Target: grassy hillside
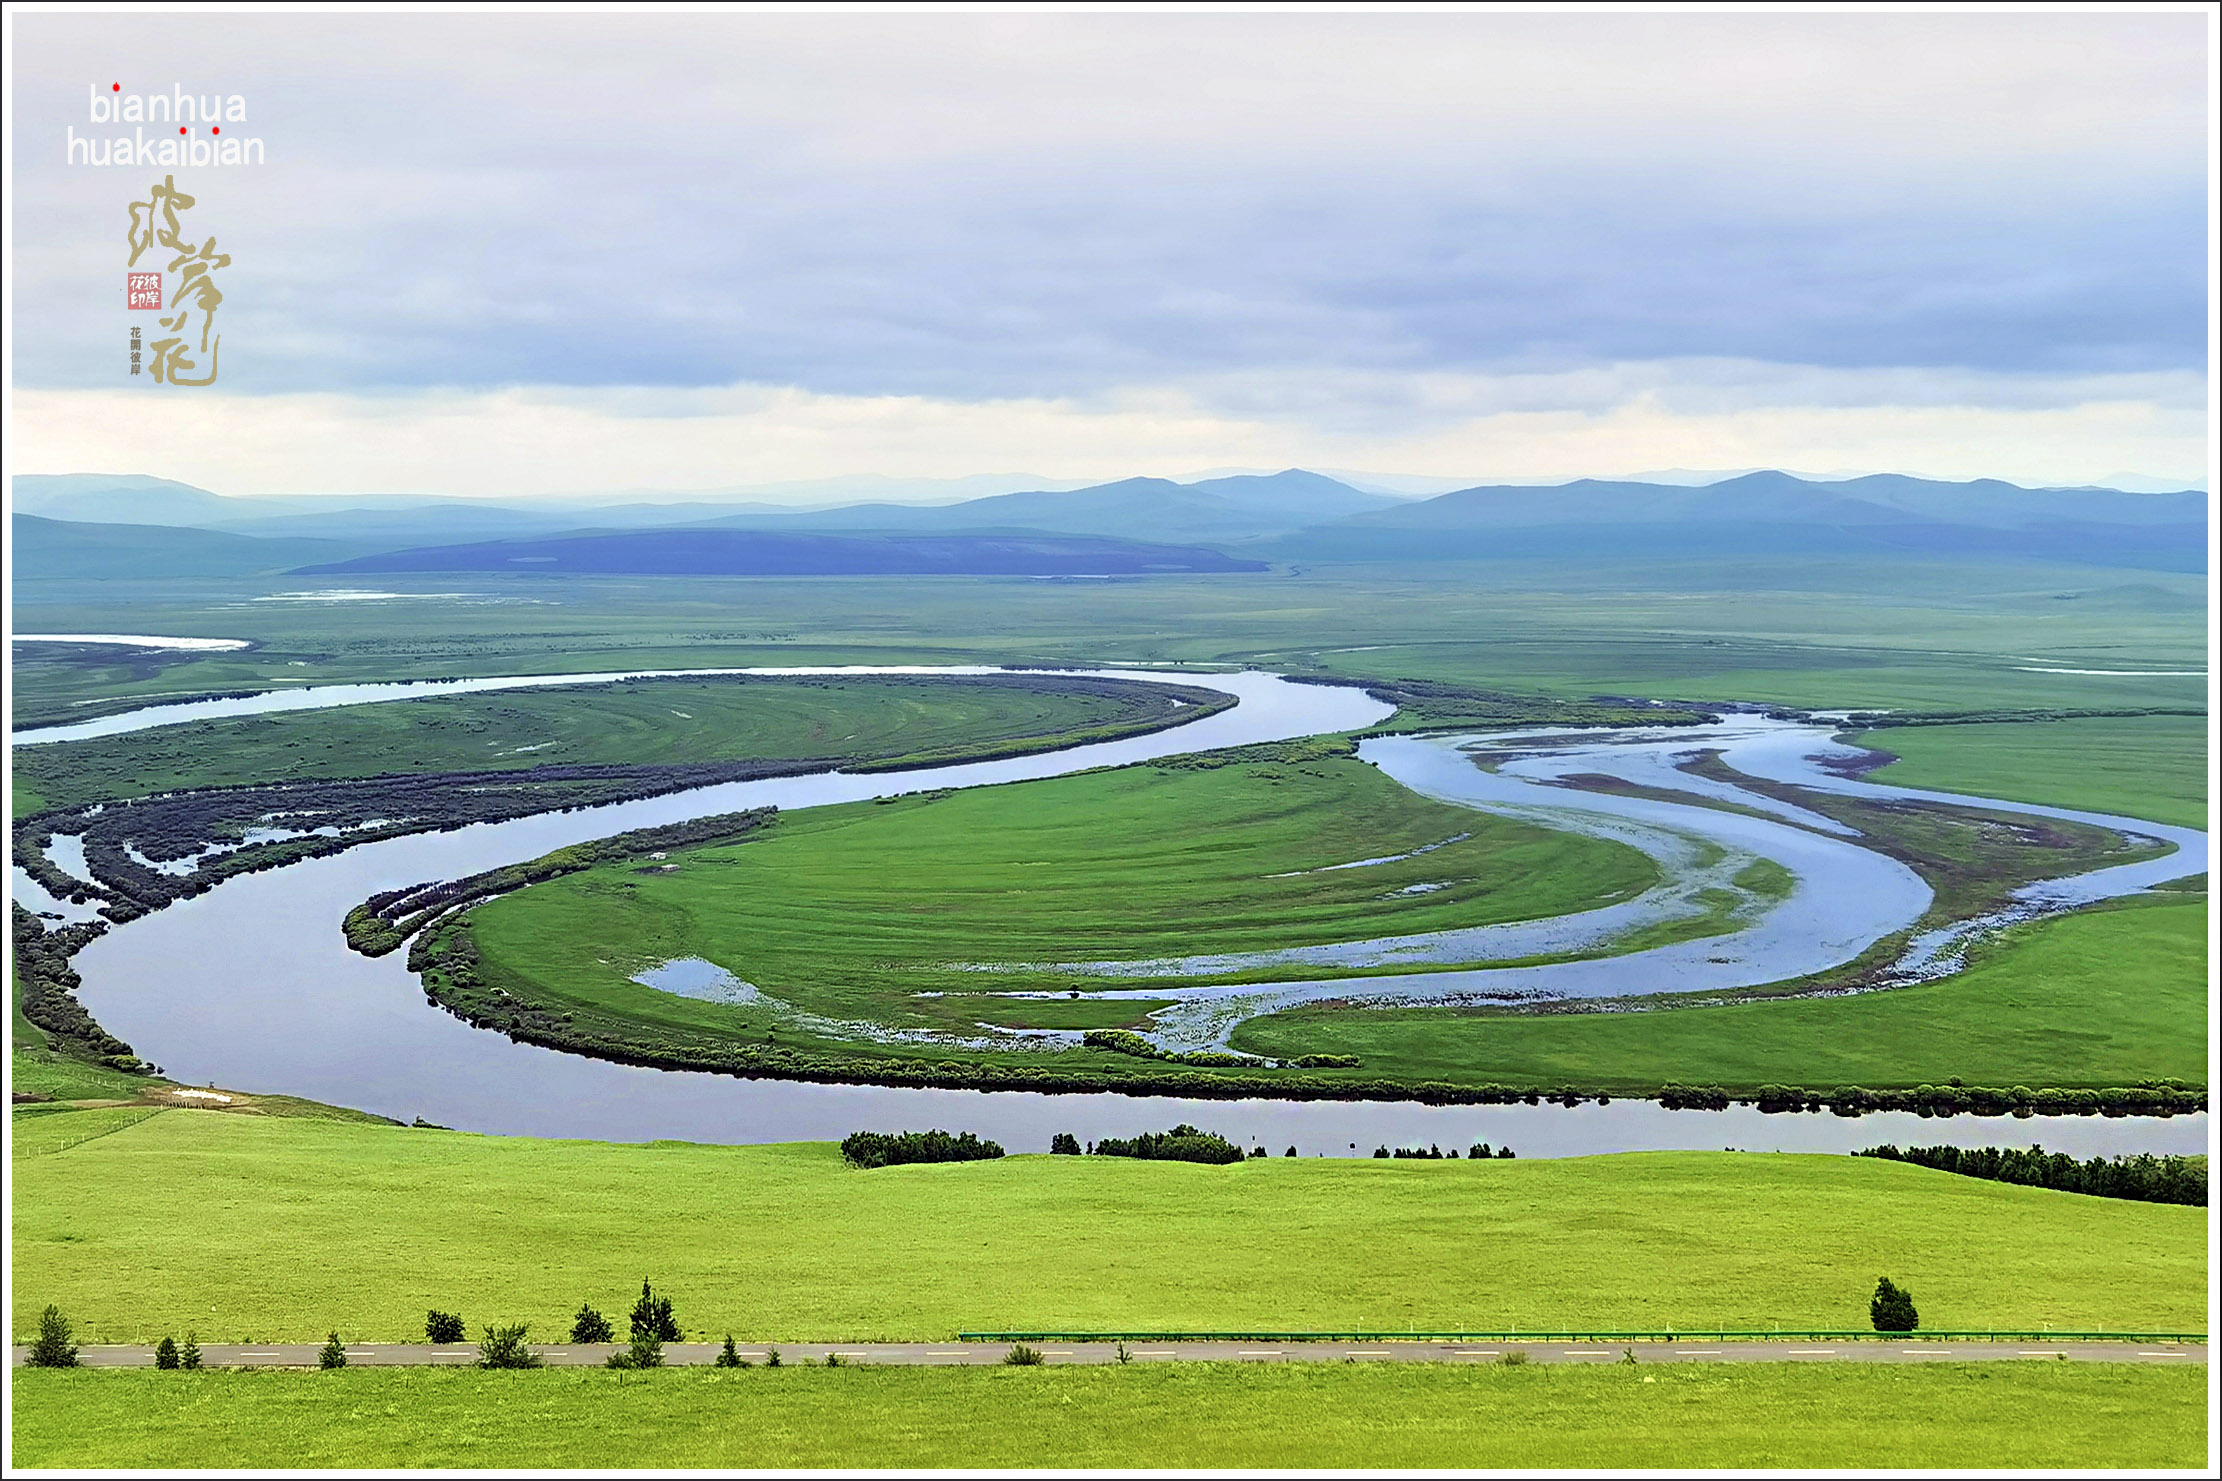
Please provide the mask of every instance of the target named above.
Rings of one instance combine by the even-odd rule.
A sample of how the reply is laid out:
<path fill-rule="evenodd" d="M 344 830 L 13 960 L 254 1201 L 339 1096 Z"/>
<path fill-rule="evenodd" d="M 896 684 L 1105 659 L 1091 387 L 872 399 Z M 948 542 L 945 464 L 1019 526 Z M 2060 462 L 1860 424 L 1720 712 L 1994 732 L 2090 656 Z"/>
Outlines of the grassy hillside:
<path fill-rule="evenodd" d="M 309 538 L 265 539 L 206 530 L 139 524 L 86 523 L 17 513 L 11 521 L 16 576 L 20 579 L 75 579 L 129 581 L 146 578 L 239 577 L 282 571 L 308 562 L 344 559 L 362 552 L 370 542 Z"/>
<path fill-rule="evenodd" d="M 1496 1015 L 1451 1009 L 1384 1010 L 1357 1014 L 1301 1010 L 1246 1022 L 1233 1036 L 1234 1047 L 1258 1054 L 1353 1053 L 1367 1062 L 1409 1065 L 1414 1076 L 1543 1085 L 1568 1082 L 1645 1094 L 1672 1080 L 1748 1091 L 1769 1083 L 1816 1089 L 1944 1084 L 1956 1075 L 1971 1085 L 2107 1088 L 2165 1076 L 2203 1085 L 2207 1079 L 2206 906 L 2203 894 L 2193 903 L 2144 906 L 2074 915 L 2021 928 L 1966 972 L 1933 983 L 1847 998 L 1782 999 L 1626 1013 Z"/>
<path fill-rule="evenodd" d="M 1423 1365 L 1209 1366 L 955 1370 L 885 1368 L 504 1373 L 362 1368 L 327 1374 L 18 1373 L 13 1416 L 16 1463 L 35 1467 L 289 1467 L 1130 1468 L 1545 1469 L 2196 1467 L 2206 1459 L 2206 1370 L 2027 1362 L 1897 1368 L 1842 1364 L 1568 1368 Z"/>
<path fill-rule="evenodd" d="M 2195 828 L 2207 826 L 2208 720 L 2198 716 L 2151 716 L 1989 724 L 1898 726 L 1860 733 L 1859 743 L 1900 757 L 1873 775 L 1874 781 L 2113 813 Z"/>
<path fill-rule="evenodd" d="M 1129 1326 L 1150 1329 L 1858 1327 L 1879 1272 L 1909 1287 L 1929 1328 L 2192 1329 L 2205 1324 L 2205 1211 L 2019 1188 L 1892 1163 L 1832 1156 L 1666 1153 L 1546 1161 L 1422 1162 L 1270 1157 L 1227 1168 L 1083 1157 L 1015 1156 L 998 1162 L 851 1170 L 829 1144 L 730 1147 L 553 1142 L 189 1111 L 50 1112 L 14 1123 L 14 1333 L 22 1341 L 49 1301 L 76 1319 L 81 1340 L 145 1340 L 190 1327 L 216 1340 L 409 1339 L 432 1306 L 560 1337 L 583 1300 L 619 1317 L 648 1276 L 691 1334 L 747 1333 L 752 1341 L 944 1338 L 965 1329 Z M 1138 1103 L 1135 1130 L 1162 1124 Z"/>

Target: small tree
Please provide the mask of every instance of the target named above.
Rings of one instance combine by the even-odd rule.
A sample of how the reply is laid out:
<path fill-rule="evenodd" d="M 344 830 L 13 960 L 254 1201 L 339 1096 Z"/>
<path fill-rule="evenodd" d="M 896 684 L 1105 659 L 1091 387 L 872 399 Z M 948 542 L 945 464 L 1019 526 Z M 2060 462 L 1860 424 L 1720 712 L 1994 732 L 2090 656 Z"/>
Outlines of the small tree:
<path fill-rule="evenodd" d="M 1909 1293 L 1896 1285 L 1886 1276 L 1880 1278 L 1870 1305 L 1871 1319 L 1874 1329 L 1880 1332 L 1910 1333 L 1918 1328 L 1918 1314 Z"/>
<path fill-rule="evenodd" d="M 1002 1360 L 1005 1365 L 1020 1366 L 1036 1366 L 1045 1364 L 1045 1358 L 1042 1352 L 1023 1343 L 1014 1343 Z"/>
<path fill-rule="evenodd" d="M 427 1314 L 425 1330 L 427 1341 L 434 1344 L 452 1344 L 464 1341 L 465 1324 L 460 1314 L 429 1310 Z"/>
<path fill-rule="evenodd" d="M 161 1370 L 175 1370 L 179 1368 L 180 1360 L 177 1345 L 171 1337 L 165 1335 L 158 1344 L 155 1351 L 155 1366 Z"/>
<path fill-rule="evenodd" d="M 1292 1145 L 1285 1150 L 1284 1156 L 1288 1158 L 1293 1158 L 1298 1155 L 1296 1146 Z"/>
<path fill-rule="evenodd" d="M 188 1371 L 199 1371 L 202 1367 L 202 1357 L 195 1333 L 189 1330 L 180 1353 L 180 1364 L 182 1369 Z"/>
<path fill-rule="evenodd" d="M 72 1367 L 78 1365 L 78 1348 L 75 1344 L 71 1325 L 55 1305 L 48 1305 L 41 1314 L 37 1338 L 27 1359 L 29 1365 L 44 1367 Z"/>
<path fill-rule="evenodd" d="M 1059 1133 L 1052 1136 L 1049 1150 L 1053 1155 L 1081 1155 L 1081 1147 L 1076 1137 L 1069 1133 Z"/>
<path fill-rule="evenodd" d="M 770 1368 L 777 1368 L 782 1366 L 782 1357 L 777 1347 L 768 1347 L 766 1354 L 766 1366 Z"/>
<path fill-rule="evenodd" d="M 329 1334 L 329 1340 L 319 1353 L 319 1366 L 326 1370 L 342 1368 L 347 1365 L 348 1359 L 344 1347 L 335 1330 Z"/>
<path fill-rule="evenodd" d="M 605 1343 L 613 1340 L 613 1329 L 605 1317 L 588 1305 L 583 1304 L 574 1321 L 569 1340 L 574 1344 Z"/>
<path fill-rule="evenodd" d="M 737 1368 L 745 1366 L 739 1355 L 732 1335 L 728 1333 L 725 1337 L 723 1347 L 714 1359 L 713 1366 L 724 1368 Z"/>
<path fill-rule="evenodd" d="M 654 1296 L 649 1282 L 644 1279 L 641 1295 L 630 1315 L 630 1329 L 635 1338 L 645 1331 L 652 1334 L 661 1342 L 682 1341 L 682 1335 L 673 1313 L 672 1304 L 669 1299 Z"/>
<path fill-rule="evenodd" d="M 611 1354 L 605 1366 L 620 1369 L 646 1369 L 659 1368 L 664 1365 L 663 1342 L 651 1329 L 635 1328 L 628 1348 Z"/>
<path fill-rule="evenodd" d="M 544 1361 L 539 1354 L 532 1352 L 526 1342 L 527 1327 L 523 1324 L 507 1327 L 486 1327 L 480 1344 L 477 1366 L 483 1369 L 529 1369 L 543 1366 Z"/>

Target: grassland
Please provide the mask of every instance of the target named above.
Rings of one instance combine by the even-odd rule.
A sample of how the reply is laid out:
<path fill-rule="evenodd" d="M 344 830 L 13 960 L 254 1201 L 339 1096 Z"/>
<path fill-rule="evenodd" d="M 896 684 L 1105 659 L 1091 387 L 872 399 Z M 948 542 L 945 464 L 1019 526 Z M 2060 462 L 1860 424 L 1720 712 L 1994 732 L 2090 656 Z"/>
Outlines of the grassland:
<path fill-rule="evenodd" d="M 1019 965 L 1249 951 L 1537 918 L 1623 898 L 1650 887 L 1657 867 L 1635 850 L 1430 802 L 1348 757 L 1314 746 L 1307 758 L 1192 767 L 1167 763 L 989 789 L 792 813 L 744 844 L 676 852 L 661 873 L 614 865 L 532 887 L 474 910 L 469 924 L 489 984 L 561 1011 L 709 1034 L 803 1040 L 809 1031 L 768 1010 L 689 1000 L 631 982 L 634 973 L 678 957 L 707 958 L 778 999 L 832 1018 L 967 1032 L 982 1017 L 1046 1027 L 1126 1025 L 1151 1004 L 1111 1001 L 1058 1008 L 974 994 L 1137 986 L 1138 979 L 1089 977 L 1042 967 L 984 975 L 956 963 Z M 1422 849 L 1420 856 L 1358 868 L 1329 868 Z M 1318 975 L 1315 968 L 1237 974 L 1241 977 Z"/>
<path fill-rule="evenodd" d="M 1017 680 L 966 677 L 782 678 L 696 677 L 488 694 L 442 696 L 332 710 L 193 723 L 15 752 L 15 815 L 175 790 L 377 776 L 527 770 L 539 766 L 672 765 L 731 760 L 789 761 L 849 756 L 922 757 L 987 747 L 1018 751 L 1026 741 L 1059 744 L 1152 728 L 1191 716 L 1152 685 L 1099 691 L 1046 675 Z"/>
<path fill-rule="evenodd" d="M 1307 1008 L 1249 1021 L 1233 1034 L 1234 1047 L 1257 1054 L 1352 1053 L 1370 1064 L 1399 1064 L 1416 1077 L 1545 1085 L 1570 1082 L 1642 1094 L 1673 1080 L 1748 1092 L 1762 1085 L 1904 1087 L 1962 1078 L 1971 1085 L 2103 1088 L 2170 1076 L 2199 1085 L 2207 1082 L 2206 904 L 2194 903 L 2147 905 L 2078 914 L 2019 928 L 1966 971 L 1938 982 L 1843 998 L 1780 999 L 1614 1013 L 1487 1014 L 1455 1009 L 1408 1009 L 1336 1014 Z"/>
<path fill-rule="evenodd" d="M 1983 724 L 1903 726 L 1861 732 L 1858 743 L 1899 757 L 1872 776 L 1875 781 L 2117 814 L 2193 828 L 2206 827 L 2209 762 L 2206 719 L 2186 715 Z"/>
<path fill-rule="evenodd" d="M 852 1468 L 1498 1469 L 1765 1468 L 1942 1469 L 2196 1467 L 2206 1463 L 2205 1371 L 2031 1362 L 1893 1368 L 1855 1365 L 1592 1368 L 1399 1366 L 1277 1367 L 1205 1365 L 966 1370 L 888 1368 L 499 1373 L 360 1368 L 333 1373 L 25 1372 L 14 1380 L 15 1463 L 35 1467 Z"/>
<path fill-rule="evenodd" d="M 1036 1155 L 991 1162 L 851 1170 L 829 1144 L 729 1147 L 556 1142 L 191 1111 L 116 1109 L 22 1117 L 13 1125 L 13 1330 L 20 1341 L 50 1301 L 76 1320 L 81 1340 L 136 1341 L 193 1328 L 206 1340 L 409 1339 L 430 1306 L 561 1335 L 582 1300 L 621 1314 L 644 1276 L 670 1295 L 689 1334 L 748 1333 L 755 1341 L 931 1339 L 979 1329 L 1629 1329 L 1859 1326 L 1878 1271 L 1909 1286 L 1933 1329 L 2201 1330 L 2205 1313 L 2206 1211 L 2008 1186 L 1894 1163 L 1830 1156 L 1682 1153 L 1482 1163 L 1272 1157 L 1230 1167 Z"/>

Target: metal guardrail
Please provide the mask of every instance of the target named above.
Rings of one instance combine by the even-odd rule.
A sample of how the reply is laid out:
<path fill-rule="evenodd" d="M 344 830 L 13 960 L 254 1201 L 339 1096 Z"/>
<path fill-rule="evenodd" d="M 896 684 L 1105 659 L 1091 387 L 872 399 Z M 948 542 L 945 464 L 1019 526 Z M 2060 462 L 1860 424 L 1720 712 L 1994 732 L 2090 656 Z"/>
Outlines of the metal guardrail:
<path fill-rule="evenodd" d="M 955 1339 L 968 1342 L 1039 1341 L 1102 1342 L 1208 1342 L 1231 1341 L 1319 1342 L 1473 1342 L 1672 1342 L 1698 1340 L 1762 1342 L 1776 1340 L 2150 1342 L 2205 1344 L 2206 1333 L 2142 1331 L 2070 1331 L 2011 1329 L 1976 1331 L 1918 1330 L 1904 1333 L 1861 1330 L 1703 1328 L 1653 1331 L 1465 1330 L 1387 1332 L 1367 1330 L 1305 1331 L 1244 1330 L 1181 1332 L 1124 1330 L 1049 1330 L 963 1331 Z"/>

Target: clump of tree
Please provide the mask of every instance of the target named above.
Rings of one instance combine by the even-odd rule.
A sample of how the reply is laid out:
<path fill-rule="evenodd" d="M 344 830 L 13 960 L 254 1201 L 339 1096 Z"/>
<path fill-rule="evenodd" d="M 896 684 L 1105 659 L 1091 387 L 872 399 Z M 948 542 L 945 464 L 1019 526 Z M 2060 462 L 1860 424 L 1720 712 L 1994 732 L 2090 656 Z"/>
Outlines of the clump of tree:
<path fill-rule="evenodd" d="M 1910 1333 L 1919 1327 L 1918 1315 L 1910 1294 L 1885 1276 L 1880 1278 L 1870 1304 L 1871 1323 L 1877 1332 Z"/>
<path fill-rule="evenodd" d="M 180 1366 L 180 1357 L 177 1345 L 172 1337 L 165 1334 L 157 1345 L 155 1352 L 155 1365 L 158 1370 L 177 1370 Z"/>
<path fill-rule="evenodd" d="M 1475 1144 L 1469 1149 L 1468 1156 L 1470 1160 L 1486 1160 L 1491 1158 L 1512 1159 L 1516 1157 L 1514 1150 L 1508 1145 L 1492 1150 L 1491 1145 L 1485 1142 Z"/>
<path fill-rule="evenodd" d="M 2027 1149 L 1939 1146 L 1906 1148 L 1885 1145 L 1862 1150 L 1852 1155 L 1913 1164 L 1965 1176 L 2118 1199 L 2201 1206 L 2208 1204 L 2208 1170 L 2205 1158 L 2144 1154 L 2080 1161 L 2064 1153 L 2047 1153 L 2037 1145 Z"/>
<path fill-rule="evenodd" d="M 1162 1133 L 1144 1133 L 1132 1138 L 1107 1138 L 1093 1144 L 1090 1150 L 1093 1155 L 1127 1157 L 1148 1160 L 1171 1160 L 1216 1165 L 1224 1165 L 1245 1161 L 1245 1154 L 1238 1145 L 1217 1134 L 1205 1132 L 1192 1125 L 1182 1123 Z"/>
<path fill-rule="evenodd" d="M 527 1345 L 527 1326 L 521 1324 L 507 1327 L 486 1327 L 480 1344 L 477 1366 L 483 1369 L 529 1369 L 543 1366 L 544 1360 Z"/>
<path fill-rule="evenodd" d="M 1139 1033 L 1121 1029 L 1093 1029 L 1083 1033 L 1083 1046 L 1148 1060 L 1207 1068 L 1243 1067 L 1270 1068 L 1270 1062 L 1257 1057 L 1221 1051 L 1203 1050 L 1181 1052 L 1163 1049 Z"/>
<path fill-rule="evenodd" d="M 1081 1145 L 1076 1137 L 1069 1133 L 1058 1133 L 1053 1135 L 1048 1149 L 1052 1155 L 1081 1155 Z"/>
<path fill-rule="evenodd" d="M 1003 1147 L 969 1132 L 954 1135 L 938 1129 L 922 1132 L 877 1133 L 873 1132 L 854 1132 L 841 1143 L 842 1154 L 851 1165 L 863 1169 L 914 1163 L 940 1163 L 998 1159 L 1005 1155 Z"/>
<path fill-rule="evenodd" d="M 427 1314 L 425 1329 L 427 1342 L 438 1344 L 452 1344 L 464 1341 L 465 1323 L 459 1314 L 430 1310 Z"/>
<path fill-rule="evenodd" d="M 37 1336 L 26 1359 L 29 1365 L 50 1368 L 78 1367 L 79 1359 L 72 1326 L 55 1305 L 49 1304 L 41 1313 Z"/>
<path fill-rule="evenodd" d="M 589 1305 L 583 1304 L 574 1321 L 569 1340 L 575 1344 L 598 1344 L 613 1341 L 614 1334 L 610 1323 L 604 1316 Z"/>

